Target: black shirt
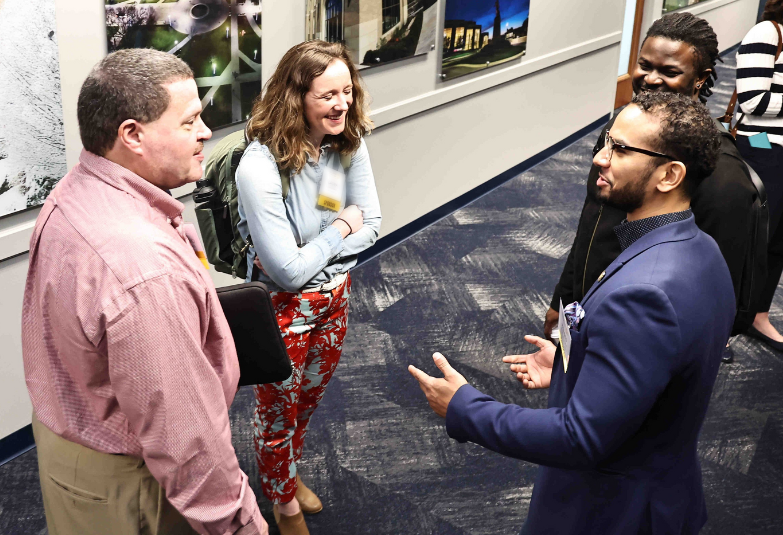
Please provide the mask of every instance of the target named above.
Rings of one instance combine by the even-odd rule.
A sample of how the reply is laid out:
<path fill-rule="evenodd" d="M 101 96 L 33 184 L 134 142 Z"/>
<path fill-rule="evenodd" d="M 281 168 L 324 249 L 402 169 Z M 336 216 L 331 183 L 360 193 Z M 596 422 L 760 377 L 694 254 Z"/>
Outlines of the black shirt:
<path fill-rule="evenodd" d="M 663 214 L 629 222 L 625 220 L 619 225 L 614 227 L 614 231 L 620 243 L 622 252 L 629 247 L 636 241 L 648 233 L 658 228 L 671 223 L 682 221 L 691 217 L 692 213 L 691 208 L 684 211 Z"/>

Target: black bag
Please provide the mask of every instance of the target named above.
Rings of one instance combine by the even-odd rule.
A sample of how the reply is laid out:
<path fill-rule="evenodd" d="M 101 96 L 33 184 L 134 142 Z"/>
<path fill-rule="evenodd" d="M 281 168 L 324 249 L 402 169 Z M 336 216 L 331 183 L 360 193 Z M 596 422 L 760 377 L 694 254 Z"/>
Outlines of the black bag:
<path fill-rule="evenodd" d="M 749 240 L 740 286 L 737 311 L 733 334 L 741 333 L 751 326 L 758 310 L 758 302 L 761 289 L 765 282 L 767 275 L 767 268 L 769 221 L 769 214 L 766 190 L 759 176 L 749 165 L 745 163 L 757 193 L 751 208 L 752 213 Z"/>
<path fill-rule="evenodd" d="M 239 386 L 271 383 L 285 380 L 291 376 L 292 368 L 275 316 L 274 309 L 266 286 L 259 282 L 251 282 L 216 289 L 217 294 L 232 333 L 236 347 L 240 369 Z"/>

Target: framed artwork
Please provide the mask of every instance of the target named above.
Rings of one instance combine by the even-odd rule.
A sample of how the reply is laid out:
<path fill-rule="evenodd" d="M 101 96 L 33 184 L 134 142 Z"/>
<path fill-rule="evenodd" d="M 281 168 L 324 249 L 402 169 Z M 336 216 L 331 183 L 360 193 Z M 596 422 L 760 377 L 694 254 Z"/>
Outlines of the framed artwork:
<path fill-rule="evenodd" d="M 526 53 L 529 14 L 529 0 L 446 0 L 446 12 L 443 33 L 443 49 L 441 79 L 448 80 L 510 61 L 522 56 Z"/>
<path fill-rule="evenodd" d="M 212 130 L 249 119 L 253 101 L 261 90 L 261 0 L 105 0 L 107 41 L 109 52 L 125 48 L 152 48 L 174 54 L 184 60 L 194 72 L 202 103 L 204 121 Z"/>
<path fill-rule="evenodd" d="M 66 164 L 58 53 L 55 30 L 55 0 L 0 0 L 0 115 L 0 218 L 41 205 L 54 187 L 67 171 Z"/>
<path fill-rule="evenodd" d="M 695 4 L 702 2 L 707 0 L 664 0 L 662 9 L 662 13 L 664 14 Z"/>
<path fill-rule="evenodd" d="M 331 42 L 343 42 L 349 50 L 355 64 L 360 68 L 366 68 L 427 53 L 435 47 L 438 14 L 437 0 L 307 0 L 306 21 L 306 40 L 320 39 Z"/>

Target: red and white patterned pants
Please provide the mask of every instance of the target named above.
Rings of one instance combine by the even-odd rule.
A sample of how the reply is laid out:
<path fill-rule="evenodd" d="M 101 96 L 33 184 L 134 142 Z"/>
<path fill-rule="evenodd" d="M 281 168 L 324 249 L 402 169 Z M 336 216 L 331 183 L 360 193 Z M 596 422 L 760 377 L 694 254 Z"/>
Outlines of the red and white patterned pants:
<path fill-rule="evenodd" d="M 283 292 L 271 293 L 277 319 L 293 368 L 292 377 L 282 382 L 255 386 L 256 405 L 254 421 L 254 440 L 262 490 L 265 496 L 274 503 L 287 503 L 294 498 L 296 491 L 296 464 L 300 459 L 309 420 L 322 398 L 339 361 L 346 332 L 348 303 L 351 282 L 350 275 L 342 285 L 330 292 L 324 293 L 316 292 L 294 293 Z"/>

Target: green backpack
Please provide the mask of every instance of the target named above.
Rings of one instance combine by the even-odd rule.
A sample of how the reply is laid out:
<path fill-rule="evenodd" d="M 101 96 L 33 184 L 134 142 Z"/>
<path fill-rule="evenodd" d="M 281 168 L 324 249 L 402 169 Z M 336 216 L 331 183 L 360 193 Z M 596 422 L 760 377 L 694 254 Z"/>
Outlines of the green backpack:
<path fill-rule="evenodd" d="M 192 196 L 197 205 L 195 211 L 204 244 L 205 252 L 209 261 L 217 271 L 230 274 L 235 278 L 245 279 L 247 275 L 247 253 L 252 244 L 252 239 L 244 240 L 238 230 L 239 217 L 238 208 L 238 195 L 235 178 L 237 168 L 248 144 L 244 129 L 230 134 L 223 138 L 210 154 L 206 162 L 204 178 L 198 181 Z M 290 187 L 290 170 L 280 170 L 283 199 L 287 198 Z M 352 154 L 340 155 L 341 164 L 345 170 L 350 167 Z"/>

